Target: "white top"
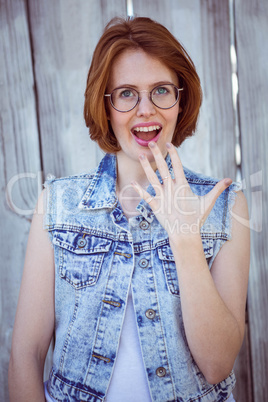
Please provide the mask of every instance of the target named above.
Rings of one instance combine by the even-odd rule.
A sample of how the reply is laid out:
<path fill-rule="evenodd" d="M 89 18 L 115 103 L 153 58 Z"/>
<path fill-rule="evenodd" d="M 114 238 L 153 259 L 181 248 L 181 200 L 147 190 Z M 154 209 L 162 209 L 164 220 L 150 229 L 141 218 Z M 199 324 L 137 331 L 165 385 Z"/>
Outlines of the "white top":
<path fill-rule="evenodd" d="M 115 365 L 108 391 L 105 401 L 110 402 L 135 402 L 139 401 L 146 402 L 151 402 L 151 398 L 149 388 L 143 363 L 136 322 L 131 290 L 130 289 L 120 340 L 119 348 Z"/>

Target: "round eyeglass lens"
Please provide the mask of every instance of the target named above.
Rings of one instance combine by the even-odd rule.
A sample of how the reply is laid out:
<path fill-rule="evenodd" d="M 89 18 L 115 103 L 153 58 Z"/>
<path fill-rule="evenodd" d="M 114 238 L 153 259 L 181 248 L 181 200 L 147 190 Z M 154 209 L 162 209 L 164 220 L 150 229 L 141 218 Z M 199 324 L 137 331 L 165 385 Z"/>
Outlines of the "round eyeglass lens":
<path fill-rule="evenodd" d="M 170 108 L 175 105 L 178 100 L 179 92 L 176 86 L 175 86 L 171 84 L 163 84 L 165 85 L 158 86 L 154 88 L 151 92 L 151 99 L 154 104 L 158 107 L 163 109 L 167 109 Z"/>
<path fill-rule="evenodd" d="M 118 110 L 123 112 L 125 111 L 129 111 L 135 107 L 138 102 L 139 98 L 139 94 L 138 93 L 135 89 L 129 88 L 118 88 L 113 91 L 111 95 L 111 101 L 114 107 Z"/>

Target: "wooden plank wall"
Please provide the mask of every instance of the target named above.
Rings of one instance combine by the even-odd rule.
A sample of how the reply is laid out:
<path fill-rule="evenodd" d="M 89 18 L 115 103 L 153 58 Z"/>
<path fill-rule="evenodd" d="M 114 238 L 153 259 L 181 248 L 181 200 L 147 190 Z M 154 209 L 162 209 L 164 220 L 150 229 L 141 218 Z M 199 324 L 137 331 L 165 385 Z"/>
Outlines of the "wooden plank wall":
<path fill-rule="evenodd" d="M 239 101 L 239 107 L 242 153 L 242 176 L 244 180 L 245 193 L 249 203 L 251 231 L 251 265 L 248 304 L 253 390 L 254 402 L 267 401 L 268 367 L 268 269 L 267 263 L 268 257 L 267 239 L 268 235 L 268 215 L 267 211 L 268 195 L 267 161 L 268 139 L 268 104 L 267 100 L 268 86 L 268 49 L 267 40 L 263 40 L 268 37 L 268 2 L 264 0 L 235 0 L 235 20 L 238 61 Z"/>
<path fill-rule="evenodd" d="M 1 146 L 0 165 L 1 201 L 0 220 L 1 249 L 0 318 L 0 400 L 8 401 L 7 382 L 7 372 L 12 330 L 32 209 L 42 186 L 43 181 L 48 174 L 59 176 L 86 171 L 95 166 L 102 157 L 102 153 L 90 139 L 83 122 L 83 94 L 92 52 L 105 24 L 115 15 L 126 16 L 126 0 L 56 0 L 0 0 L 0 142 Z M 253 5 L 250 0 L 235 0 L 235 32 L 238 56 L 239 107 L 242 153 L 242 174 L 251 211 L 252 241 L 252 257 L 248 304 L 249 322 L 244 344 L 236 363 L 237 385 L 235 395 L 238 402 L 264 402 L 266 381 L 268 377 L 268 346 L 267 333 L 268 319 L 266 306 L 268 294 L 267 249 L 264 242 L 267 237 L 267 213 L 264 206 L 267 196 L 267 179 L 265 175 L 265 152 L 268 146 L 266 138 L 268 109 L 265 100 L 268 88 L 267 66 L 268 54 L 266 45 L 268 8 L 266 0 L 256 0 Z M 185 46 L 194 60 L 201 79 L 204 92 L 204 100 L 196 135 L 184 143 L 179 151 L 184 164 L 194 170 L 218 177 L 227 176 L 236 178 L 235 151 L 235 122 L 232 104 L 230 49 L 229 0 L 133 0 L 134 14 L 151 17 L 166 25 Z M 48 358 L 47 367 L 51 364 Z"/>
<path fill-rule="evenodd" d="M 36 100 L 34 88 L 34 80 L 28 21 L 24 0 L 0 2 L 0 126 L 0 142 L 1 146 L 0 163 L 1 202 L 0 217 L 1 276 L 0 291 L 0 401 L 8 401 L 7 382 L 7 373 L 13 325 L 27 239 L 31 217 L 31 210 L 35 205 L 39 189 L 38 178 L 41 169 L 39 147 L 38 117 L 36 111 Z M 6 198 L 8 188 L 11 194 Z"/>

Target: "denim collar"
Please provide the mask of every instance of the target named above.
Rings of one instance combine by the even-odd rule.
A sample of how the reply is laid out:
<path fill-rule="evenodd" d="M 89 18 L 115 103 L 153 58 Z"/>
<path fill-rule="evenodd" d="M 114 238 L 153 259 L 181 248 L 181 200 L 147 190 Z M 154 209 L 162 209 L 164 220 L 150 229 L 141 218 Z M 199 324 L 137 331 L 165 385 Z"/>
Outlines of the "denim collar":
<path fill-rule="evenodd" d="M 80 202 L 79 207 L 83 209 L 91 209 L 114 208 L 118 201 L 116 194 L 116 179 L 117 175 L 116 162 L 116 156 L 112 154 L 106 154 L 98 166 L 94 176 Z"/>
<path fill-rule="evenodd" d="M 98 166 L 94 176 L 91 182 L 81 200 L 78 208 L 89 210 L 102 209 L 114 209 L 118 202 L 116 194 L 117 163 L 116 154 L 106 154 Z M 142 199 L 136 209 L 139 212 L 149 221 L 153 221 L 153 213 L 149 205 Z M 174 178 L 170 156 L 167 154 L 166 160 L 171 176 Z M 151 184 L 147 187 L 147 191 L 151 196 L 155 196 L 155 192 Z M 162 183 L 162 179 L 157 169 L 156 173 L 159 179 L 160 183 Z"/>

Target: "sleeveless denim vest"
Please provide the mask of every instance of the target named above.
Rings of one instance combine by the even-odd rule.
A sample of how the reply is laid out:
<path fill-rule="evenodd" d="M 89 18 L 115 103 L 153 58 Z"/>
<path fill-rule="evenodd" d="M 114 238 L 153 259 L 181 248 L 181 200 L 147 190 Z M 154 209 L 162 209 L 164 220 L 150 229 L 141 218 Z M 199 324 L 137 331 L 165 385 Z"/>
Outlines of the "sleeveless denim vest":
<path fill-rule="evenodd" d="M 187 343 L 182 317 L 180 291 L 174 259 L 166 232 L 158 222 L 148 204 L 142 200 L 137 208 L 139 214 L 127 220 L 116 197 L 116 156 L 107 153 L 93 173 L 57 179 L 52 178 L 46 182 L 47 194 L 47 209 L 44 226 L 48 231 L 53 244 L 55 257 L 55 345 L 53 363 L 47 387 L 50 394 L 56 401 L 104 401 L 115 364 L 129 290 L 131 284 L 137 326 L 147 378 L 152 400 L 162 402 L 173 401 L 182 402 L 199 401 L 224 402 L 231 393 L 236 382 L 233 371 L 222 383 L 212 385 L 207 382 L 193 359 Z M 231 185 L 219 198 L 201 230 L 204 251 L 209 269 L 223 244 L 231 238 L 231 219 L 230 212 L 235 196 L 235 185 Z M 212 189 L 217 181 L 185 169 L 185 175 L 194 193 L 202 196 Z M 166 158 L 170 172 L 173 176 L 170 158 Z M 154 191 L 151 185 L 146 190 L 153 196 Z"/>

